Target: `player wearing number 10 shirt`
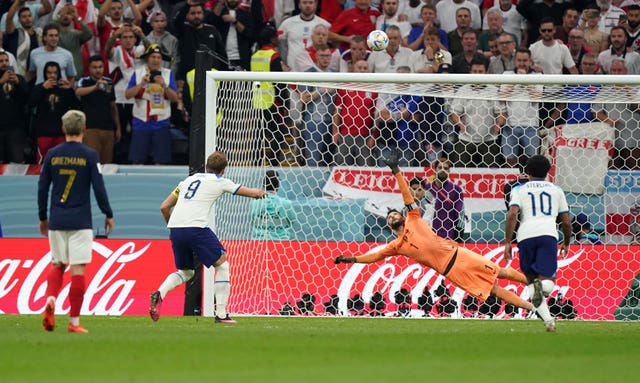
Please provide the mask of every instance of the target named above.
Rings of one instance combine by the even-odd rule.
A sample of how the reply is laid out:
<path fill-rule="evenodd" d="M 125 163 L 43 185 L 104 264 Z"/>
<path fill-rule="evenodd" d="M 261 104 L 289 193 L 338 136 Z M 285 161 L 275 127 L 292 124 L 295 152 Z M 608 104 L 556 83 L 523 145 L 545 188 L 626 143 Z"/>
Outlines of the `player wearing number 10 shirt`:
<path fill-rule="evenodd" d="M 550 168 L 550 161 L 542 155 L 534 155 L 526 162 L 525 171 L 530 181 L 515 187 L 511 190 L 511 198 L 506 219 L 505 238 L 505 249 L 504 258 L 509 261 L 512 257 L 512 239 L 518 217 L 520 218 L 520 225 L 517 231 L 517 237 L 521 271 L 526 275 L 531 301 L 541 316 L 549 312 L 546 302 L 546 298 L 553 291 L 557 268 L 558 232 L 555 218 L 559 216 L 563 233 L 563 241 L 560 251 L 562 258 L 566 257 L 571 237 L 571 226 L 568 206 L 564 192 L 559 186 L 545 180 Z M 555 331 L 555 321 L 544 320 L 548 331 Z"/>
<path fill-rule="evenodd" d="M 216 303 L 216 323 L 236 323 L 229 316 L 226 310 L 229 293 L 229 268 L 225 255 L 226 251 L 209 225 L 212 210 L 217 200 L 226 193 L 254 198 L 262 198 L 266 196 L 266 192 L 259 189 L 243 187 L 222 176 L 229 162 L 223 152 L 216 151 L 207 158 L 206 173 L 197 173 L 184 179 L 165 200 L 161 205 L 160 209 L 170 231 L 170 238 L 174 255 L 174 261 L 177 271 L 168 275 L 157 291 L 151 293 L 149 313 L 152 320 L 157 321 L 160 315 L 161 304 L 167 293 L 194 277 L 194 255 L 207 267 L 215 266 L 216 272 L 214 292 Z"/>
<path fill-rule="evenodd" d="M 82 144 L 83 135 L 86 128 L 86 118 L 83 112 L 71 109 L 62 116 L 62 129 L 65 134 L 65 142 L 48 151 L 45 157 L 38 183 L 38 209 L 40 222 L 39 227 L 42 235 L 48 236 L 51 250 L 52 265 L 47 278 L 46 303 L 42 323 L 45 331 L 53 331 L 55 327 L 55 304 L 62 285 L 65 268 L 70 265 L 71 282 L 69 292 L 70 314 L 69 332 L 78 333 L 89 332 L 80 325 L 79 318 L 85 292 L 85 266 L 91 262 L 93 237 L 90 192 L 92 185 L 99 208 L 106 216 L 104 227 L 106 235 L 110 233 L 114 226 L 113 215 L 108 199 L 100 169 L 97 152 L 91 148 Z M 48 220 L 47 203 L 50 188 L 51 190 L 51 204 Z"/>

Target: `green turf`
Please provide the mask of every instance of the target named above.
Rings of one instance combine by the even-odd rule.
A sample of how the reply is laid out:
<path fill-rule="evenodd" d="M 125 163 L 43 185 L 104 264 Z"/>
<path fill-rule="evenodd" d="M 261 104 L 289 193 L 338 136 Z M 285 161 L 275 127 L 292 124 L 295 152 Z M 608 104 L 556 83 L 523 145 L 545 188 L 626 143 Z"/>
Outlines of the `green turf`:
<path fill-rule="evenodd" d="M 189 317 L 163 317 L 155 324 L 147 317 L 85 317 L 82 324 L 90 330 L 89 334 L 69 334 L 63 325 L 51 334 L 42 330 L 39 316 L 0 315 L 0 382 L 196 382 L 413 382 L 608 382 L 639 382 L 640 375 L 640 322 L 594 322 L 562 321 L 556 334 L 546 333 L 541 322 L 530 320 L 436 320 L 406 319 L 239 317 L 237 325 L 214 325 L 210 319 Z M 58 316 L 58 321 L 66 324 L 66 317 Z"/>

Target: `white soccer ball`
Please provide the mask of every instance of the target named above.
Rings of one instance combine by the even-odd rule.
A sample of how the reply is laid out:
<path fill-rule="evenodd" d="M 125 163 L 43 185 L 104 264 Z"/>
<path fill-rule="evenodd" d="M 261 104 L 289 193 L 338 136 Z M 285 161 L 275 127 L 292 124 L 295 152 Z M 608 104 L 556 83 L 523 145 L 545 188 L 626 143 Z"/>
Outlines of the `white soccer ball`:
<path fill-rule="evenodd" d="M 368 35 L 367 40 L 367 44 L 369 48 L 373 51 L 382 51 L 386 49 L 389 42 L 388 36 L 384 31 L 380 30 L 374 30 Z"/>

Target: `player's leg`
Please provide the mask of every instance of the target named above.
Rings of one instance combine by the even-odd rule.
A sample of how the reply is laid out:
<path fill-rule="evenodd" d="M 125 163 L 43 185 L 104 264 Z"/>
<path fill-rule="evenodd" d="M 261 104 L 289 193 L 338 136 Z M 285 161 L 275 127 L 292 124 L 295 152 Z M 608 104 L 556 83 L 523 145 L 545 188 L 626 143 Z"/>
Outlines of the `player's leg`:
<path fill-rule="evenodd" d="M 191 279 L 194 274 L 193 250 L 190 244 L 193 239 L 189 231 L 194 229 L 184 228 L 175 229 L 171 229 L 170 238 L 174 255 L 174 261 L 177 271 L 168 275 L 158 289 L 150 295 L 150 302 L 149 313 L 152 320 L 156 321 L 159 319 L 162 302 L 169 292 Z"/>
<path fill-rule="evenodd" d="M 214 294 L 216 305 L 216 311 L 215 323 L 221 323 L 234 324 L 236 322 L 230 318 L 226 310 L 227 305 L 230 292 L 230 286 L 229 265 L 226 259 L 224 248 L 213 231 L 207 228 L 203 228 L 198 234 L 194 246 L 195 251 L 202 264 L 208 267 L 213 266 L 216 270 L 214 278 Z"/>
<path fill-rule="evenodd" d="M 85 273 L 86 265 L 91 262 L 93 234 L 91 229 L 73 231 L 69 233 L 68 245 L 71 281 L 69 293 L 70 311 L 70 320 L 68 328 L 68 332 L 79 333 L 86 333 L 89 332 L 80 325 L 80 314 L 84 299 L 85 289 Z"/>
<path fill-rule="evenodd" d="M 527 277 L 522 273 L 510 267 L 505 267 L 507 268 L 502 268 L 498 274 L 498 278 L 501 279 L 506 279 L 512 281 L 521 283 L 526 285 L 528 282 Z"/>
<path fill-rule="evenodd" d="M 216 270 L 214 284 L 214 295 L 216 303 L 215 314 L 215 322 L 219 323 L 236 324 L 235 320 L 231 319 L 226 309 L 230 292 L 230 285 L 229 264 L 226 259 L 226 255 L 222 255 L 220 259 L 214 264 Z"/>
<path fill-rule="evenodd" d="M 61 288 L 63 281 L 63 277 L 66 266 L 69 261 L 69 256 L 67 250 L 66 240 L 68 231 L 49 230 L 48 235 L 52 263 L 47 278 L 46 303 L 43 315 L 42 324 L 45 331 L 53 331 L 55 328 L 55 308 L 56 300 Z"/>
<path fill-rule="evenodd" d="M 538 314 L 544 321 L 548 331 L 555 331 L 555 322 L 549 311 L 546 298 L 553 290 L 554 285 L 553 280 L 557 267 L 557 243 L 555 238 L 551 236 L 543 236 L 526 239 L 518 244 L 519 249 L 521 270 L 527 277 L 528 281 L 527 288 L 533 304 Z M 542 280 L 546 280 L 543 287 Z M 546 296 L 543 290 L 547 291 Z"/>

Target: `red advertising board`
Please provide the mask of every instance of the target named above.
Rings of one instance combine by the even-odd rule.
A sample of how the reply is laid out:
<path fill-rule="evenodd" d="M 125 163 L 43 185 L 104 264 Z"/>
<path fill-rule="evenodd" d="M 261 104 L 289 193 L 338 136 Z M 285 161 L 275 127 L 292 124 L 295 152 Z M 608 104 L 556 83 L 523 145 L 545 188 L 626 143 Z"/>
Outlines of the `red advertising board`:
<path fill-rule="evenodd" d="M 393 302 L 394 293 L 403 287 L 411 291 L 415 300 L 425 288 L 434 291 L 440 284 L 442 278 L 431 270 L 416 264 L 404 257 L 393 257 L 373 265 L 333 265 L 333 258 L 338 254 L 357 255 L 382 244 L 334 242 L 267 242 L 253 243 L 249 241 L 226 241 L 225 245 L 228 251 L 231 268 L 232 290 L 229 309 L 234 313 L 259 314 L 274 314 L 286 302 L 295 302 L 305 293 L 314 294 L 318 308 L 334 294 L 340 296 L 340 307 L 346 312 L 346 299 L 360 293 L 366 303 L 374 292 L 381 292 L 387 302 Z M 83 307 L 83 315 L 146 315 L 148 311 L 148 297 L 174 268 L 169 240 L 100 240 L 93 243 L 93 261 L 88 268 L 87 290 Z M 632 281 L 640 272 L 640 260 L 636 255 L 640 249 L 636 246 L 576 246 L 572 247 L 568 258 L 559 262 L 557 288 L 573 301 L 580 317 L 586 319 L 614 319 L 613 313 L 629 290 Z M 0 239 L 0 313 L 32 314 L 42 312 L 45 302 L 46 277 L 49 263 L 49 247 L 46 239 Z M 181 289 L 169 295 L 163 304 L 163 315 L 182 315 L 183 295 Z M 502 255 L 503 247 L 499 245 L 483 244 L 470 246 L 474 250 L 504 266 Z M 67 301 L 69 282 L 67 274 L 57 309 L 57 313 L 68 313 L 69 307 Z M 461 302 L 465 293 L 446 282 L 454 300 Z M 528 296 L 523 286 L 503 284 L 509 289 L 524 297 Z M 511 266 L 518 267 L 516 260 Z"/>

